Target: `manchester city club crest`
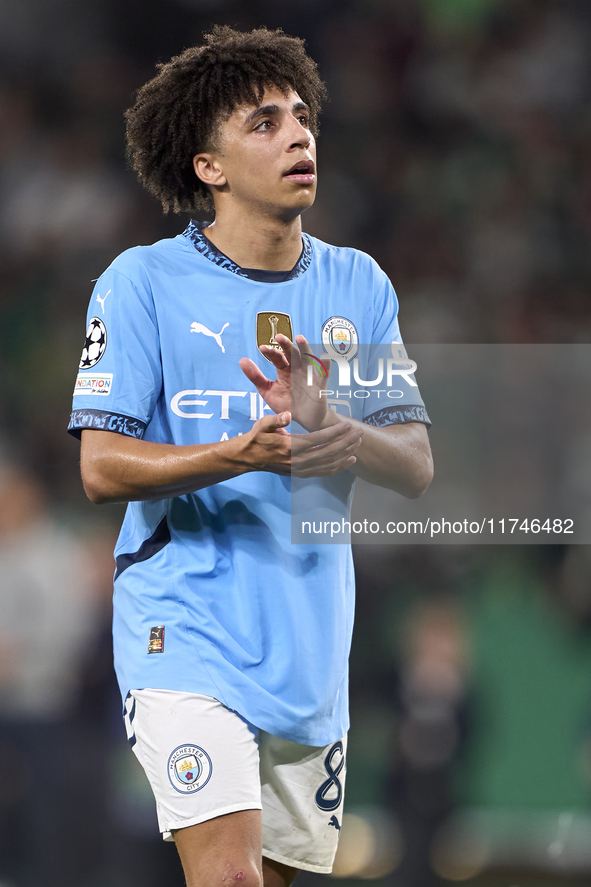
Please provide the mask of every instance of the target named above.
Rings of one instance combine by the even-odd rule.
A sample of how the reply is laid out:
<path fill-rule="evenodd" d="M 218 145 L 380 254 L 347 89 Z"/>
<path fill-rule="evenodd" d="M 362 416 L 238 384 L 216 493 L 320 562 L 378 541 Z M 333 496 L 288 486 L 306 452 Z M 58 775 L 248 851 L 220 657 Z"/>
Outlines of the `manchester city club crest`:
<path fill-rule="evenodd" d="M 357 352 L 358 348 L 359 340 L 356 328 L 352 322 L 345 318 L 335 316 L 326 321 L 322 329 L 322 342 L 329 356 L 335 354 L 346 358 L 346 360 L 351 360 Z"/>
<path fill-rule="evenodd" d="M 206 785 L 211 776 L 213 767 L 209 755 L 201 748 L 192 744 L 188 744 L 176 748 L 169 757 L 168 766 L 168 776 L 174 789 L 181 793 L 192 793 L 201 789 Z"/>

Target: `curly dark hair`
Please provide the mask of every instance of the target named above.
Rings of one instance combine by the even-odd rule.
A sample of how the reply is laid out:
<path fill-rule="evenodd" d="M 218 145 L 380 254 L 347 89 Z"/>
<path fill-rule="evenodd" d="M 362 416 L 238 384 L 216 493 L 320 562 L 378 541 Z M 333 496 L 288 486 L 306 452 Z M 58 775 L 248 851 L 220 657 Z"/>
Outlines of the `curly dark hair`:
<path fill-rule="evenodd" d="M 214 150 L 220 124 L 242 103 L 259 104 L 266 87 L 275 87 L 283 91 L 293 89 L 310 108 L 310 129 L 317 136 L 321 101 L 326 95 L 325 86 L 319 76 L 316 64 L 305 52 L 303 40 L 286 35 L 281 29 L 269 30 L 262 28 L 246 32 L 237 31 L 227 26 L 215 26 L 209 34 L 204 35 L 205 45 L 189 48 L 166 63 L 158 65 L 158 74 L 138 90 L 135 103 L 126 113 L 127 157 L 145 188 L 161 201 L 164 211 L 185 212 L 214 207 L 211 192 L 194 173 L 192 158 L 201 151 Z"/>

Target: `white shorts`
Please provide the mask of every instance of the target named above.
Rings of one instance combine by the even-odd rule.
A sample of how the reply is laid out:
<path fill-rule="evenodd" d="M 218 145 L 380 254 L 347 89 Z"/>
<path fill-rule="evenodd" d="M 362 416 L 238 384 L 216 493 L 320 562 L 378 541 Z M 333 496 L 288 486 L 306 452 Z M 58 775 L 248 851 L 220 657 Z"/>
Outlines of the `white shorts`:
<path fill-rule="evenodd" d="M 263 856 L 296 868 L 321 873 L 330 873 L 336 852 L 342 819 L 345 773 L 346 737 L 323 748 L 298 744 L 258 730 L 216 700 L 207 696 L 167 690 L 142 689 L 130 692 L 125 705 L 125 721 L 128 739 L 150 782 L 156 801 L 159 826 L 165 840 L 173 840 L 171 832 L 226 814 L 246 809 L 262 809 Z"/>

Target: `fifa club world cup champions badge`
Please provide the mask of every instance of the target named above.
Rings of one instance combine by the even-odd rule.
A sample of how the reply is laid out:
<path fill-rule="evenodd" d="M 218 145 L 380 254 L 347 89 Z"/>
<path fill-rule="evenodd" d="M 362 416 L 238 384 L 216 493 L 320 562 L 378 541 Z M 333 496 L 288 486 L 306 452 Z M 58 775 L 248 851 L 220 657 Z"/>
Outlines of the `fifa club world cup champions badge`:
<path fill-rule="evenodd" d="M 277 334 L 282 334 L 294 342 L 293 327 L 290 315 L 282 312 L 278 312 L 266 311 L 268 312 L 258 312 L 256 322 L 256 339 L 259 350 L 262 345 L 267 345 L 278 350 L 283 350 L 275 338 Z M 269 360 L 267 356 L 263 354 L 266 359 Z"/>

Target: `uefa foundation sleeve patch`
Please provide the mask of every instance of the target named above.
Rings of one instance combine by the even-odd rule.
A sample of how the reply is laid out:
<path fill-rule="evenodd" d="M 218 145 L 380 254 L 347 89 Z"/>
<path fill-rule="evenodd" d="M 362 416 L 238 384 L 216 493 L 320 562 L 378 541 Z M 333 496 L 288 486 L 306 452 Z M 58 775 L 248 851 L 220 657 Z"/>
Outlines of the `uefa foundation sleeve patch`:
<path fill-rule="evenodd" d="M 148 649 L 148 654 L 158 653 L 162 653 L 164 649 L 164 644 L 165 626 L 157 626 L 151 628 Z"/>
<path fill-rule="evenodd" d="M 113 375 L 112 373 L 106 373 L 100 374 L 84 372 L 78 372 L 73 395 L 93 395 L 108 396 L 111 390 Z"/>

